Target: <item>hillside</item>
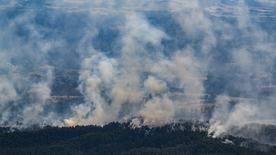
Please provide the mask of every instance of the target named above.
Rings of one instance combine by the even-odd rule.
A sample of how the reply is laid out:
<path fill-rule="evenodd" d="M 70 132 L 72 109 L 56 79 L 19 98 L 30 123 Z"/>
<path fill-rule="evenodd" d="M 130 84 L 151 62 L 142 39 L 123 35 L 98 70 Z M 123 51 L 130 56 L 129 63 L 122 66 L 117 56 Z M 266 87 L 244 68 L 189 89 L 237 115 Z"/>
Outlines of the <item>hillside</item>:
<path fill-rule="evenodd" d="M 265 145 L 261 148 L 266 148 L 265 152 L 257 150 L 252 150 L 262 147 L 255 147 L 261 145 L 246 139 L 231 137 L 214 139 L 210 137 L 208 137 L 203 125 L 190 123 L 183 123 L 166 125 L 162 127 L 156 127 L 150 128 L 145 126 L 138 128 L 132 128 L 130 124 L 126 123 L 122 124 L 118 123 L 111 123 L 102 127 L 94 126 L 80 126 L 69 128 L 46 127 L 42 129 L 35 129 L 35 128 L 22 131 L 7 132 L 7 129 L 2 129 L 0 136 L 0 155 L 23 155 L 27 154 L 38 155 L 51 155 L 55 154 L 60 155 L 77 155 L 95 154 L 102 155 L 112 155 L 122 154 L 127 155 L 154 154 L 158 155 L 173 154 L 226 154 L 233 155 L 242 154 L 255 155 L 260 154 L 264 155 L 275 154 L 276 149 Z M 250 146 L 250 149 L 242 146 Z"/>

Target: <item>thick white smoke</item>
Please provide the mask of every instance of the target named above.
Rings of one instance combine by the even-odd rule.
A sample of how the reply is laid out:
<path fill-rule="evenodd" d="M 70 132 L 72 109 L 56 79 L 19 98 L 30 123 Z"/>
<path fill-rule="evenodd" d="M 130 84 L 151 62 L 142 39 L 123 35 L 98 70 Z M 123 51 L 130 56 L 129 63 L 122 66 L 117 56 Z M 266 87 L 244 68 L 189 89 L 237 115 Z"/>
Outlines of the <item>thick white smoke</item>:
<path fill-rule="evenodd" d="M 188 48 L 177 52 L 169 58 L 163 55 L 161 41 L 170 38 L 161 30 L 152 26 L 142 15 L 133 12 L 125 16 L 125 23 L 120 30 L 122 34 L 121 41 L 122 46 L 118 54 L 119 58 L 108 58 L 96 51 L 92 51 L 90 55 L 86 56 L 83 61 L 80 76 L 80 81 L 82 82 L 81 89 L 86 98 L 86 102 L 73 108 L 75 112 L 75 117 L 65 120 L 65 124 L 70 125 L 83 124 L 81 125 L 94 124 L 102 125 L 112 121 L 119 121 L 128 120 L 134 117 L 142 117 L 145 124 L 150 125 L 161 125 L 169 122 L 175 119 L 200 119 L 201 101 L 200 97 L 204 92 L 202 81 L 204 76 L 201 65 L 194 57 L 192 48 Z M 176 84 L 181 91 L 175 92 L 170 91 L 167 85 Z M 146 46 L 153 46 L 157 51 L 150 51 Z"/>
<path fill-rule="evenodd" d="M 275 93 L 267 97 L 263 97 L 259 94 L 266 89 L 268 89 L 273 92 L 273 80 L 272 68 L 275 62 L 275 53 L 273 49 L 275 46 L 275 40 L 268 34 L 254 23 L 251 18 L 249 10 L 251 10 L 243 0 L 237 2 L 237 4 L 234 8 L 237 12 L 237 23 L 240 34 L 240 38 L 250 38 L 250 41 L 242 44 L 234 48 L 232 52 L 233 66 L 238 67 L 238 72 L 234 73 L 244 79 L 236 82 L 239 90 L 245 92 L 249 97 L 234 99 L 235 103 L 233 106 L 233 99 L 223 95 L 217 98 L 216 107 L 212 117 L 210 121 L 211 125 L 209 132 L 214 134 L 216 136 L 227 133 L 231 133 L 232 128 L 236 127 L 240 128 L 252 124 L 275 125 L 275 113 L 273 109 L 275 108 L 274 99 Z M 229 38 L 236 39 L 234 36 L 228 35 Z M 250 137 L 254 139 L 258 137 Z"/>
<path fill-rule="evenodd" d="M 44 112 L 47 102 L 51 95 L 51 86 L 53 78 L 53 68 L 48 63 L 46 59 L 47 53 L 52 49 L 61 45 L 58 40 L 56 41 L 50 40 L 46 40 L 38 27 L 32 22 L 35 18 L 34 14 L 28 12 L 24 12 L 3 24 L 1 20 L 2 27 L 2 31 L 0 34 L 0 59 L 1 57 L 0 70 L 0 124 L 4 126 L 24 127 L 28 127 L 32 125 L 55 124 L 55 119 L 48 119 Z M 26 33 L 26 38 L 19 38 L 17 33 Z M 6 20 L 2 13 L 3 20 Z M 18 28 L 23 32 L 19 32 Z"/>

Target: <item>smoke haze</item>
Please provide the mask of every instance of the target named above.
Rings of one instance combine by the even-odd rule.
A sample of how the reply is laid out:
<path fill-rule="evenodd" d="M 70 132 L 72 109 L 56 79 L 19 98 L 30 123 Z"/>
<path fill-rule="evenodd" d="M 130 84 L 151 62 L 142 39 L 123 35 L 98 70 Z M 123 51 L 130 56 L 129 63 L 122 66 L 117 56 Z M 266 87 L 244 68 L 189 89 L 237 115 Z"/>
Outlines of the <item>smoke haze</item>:
<path fill-rule="evenodd" d="M 275 2 L 267 0 L 239 0 L 229 1 L 221 0 L 201 1 L 176 0 L 108 1 L 98 0 L 93 2 L 84 0 L 44 1 L 15 1 L 0 1 L 0 23 L 1 27 L 0 40 L 0 126 L 25 127 L 36 125 L 72 126 L 79 125 L 102 125 L 116 121 L 121 122 L 130 121 L 137 126 L 144 125 L 157 126 L 182 120 L 209 122 L 209 134 L 217 137 L 226 133 L 231 134 L 232 128 L 241 128 L 251 124 L 276 125 L 275 84 L 276 80 L 275 49 L 276 45 L 275 38 L 276 19 Z M 56 98 L 77 98 L 79 99 L 62 103 Z"/>

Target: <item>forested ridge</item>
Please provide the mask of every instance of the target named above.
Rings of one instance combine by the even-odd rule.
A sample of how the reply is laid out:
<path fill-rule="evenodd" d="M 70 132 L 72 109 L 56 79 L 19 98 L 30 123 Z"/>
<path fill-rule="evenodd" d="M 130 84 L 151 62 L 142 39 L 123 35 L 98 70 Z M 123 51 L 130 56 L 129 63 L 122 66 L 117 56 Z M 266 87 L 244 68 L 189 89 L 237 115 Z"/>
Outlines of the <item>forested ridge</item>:
<path fill-rule="evenodd" d="M 166 125 L 161 127 L 154 127 L 152 128 L 145 126 L 137 128 L 132 128 L 130 123 L 111 123 L 102 127 L 96 126 L 87 126 L 65 127 L 60 128 L 56 127 L 44 127 L 43 129 L 35 128 L 30 129 L 9 131 L 7 128 L 2 128 L 0 133 L 0 155 L 7 155 L 70 155 L 115 155 L 119 154 L 128 155 L 134 155 L 147 154 L 151 155 L 182 154 L 227 154 L 230 155 L 243 154 L 253 155 L 262 154 L 272 155 L 276 153 L 276 149 L 268 146 L 255 143 L 245 139 L 230 136 L 223 138 L 211 138 L 206 131 L 203 126 L 190 123 L 182 123 Z"/>

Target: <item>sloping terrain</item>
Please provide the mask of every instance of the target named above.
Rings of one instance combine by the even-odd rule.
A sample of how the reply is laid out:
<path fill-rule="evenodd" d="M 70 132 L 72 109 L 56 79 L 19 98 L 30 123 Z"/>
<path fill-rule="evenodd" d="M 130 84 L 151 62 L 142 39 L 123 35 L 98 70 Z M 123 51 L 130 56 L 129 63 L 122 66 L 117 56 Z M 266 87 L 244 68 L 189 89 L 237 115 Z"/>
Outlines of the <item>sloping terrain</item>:
<path fill-rule="evenodd" d="M 232 137 L 222 138 L 212 138 L 208 136 L 203 125 L 190 123 L 183 123 L 167 125 L 160 127 L 155 127 L 151 128 L 147 127 L 134 128 L 129 124 L 111 123 L 103 127 L 91 126 L 82 127 L 80 126 L 69 128 L 46 127 L 42 129 L 31 129 L 31 130 L 7 132 L 7 130 L 3 129 L 0 135 L 0 155 L 7 155 L 30 154 L 35 155 L 51 155 L 55 154 L 60 155 L 66 154 L 67 155 L 71 154 L 73 155 L 77 154 L 82 155 L 90 154 L 107 155 L 127 154 L 131 155 L 148 154 L 199 154 L 225 154 L 234 155 L 241 154 L 256 155 L 275 154 L 276 148 L 270 147 L 266 145 L 261 145 L 253 141 L 245 139 Z M 263 149 L 264 152 L 260 151 L 261 146 L 267 149 Z"/>

